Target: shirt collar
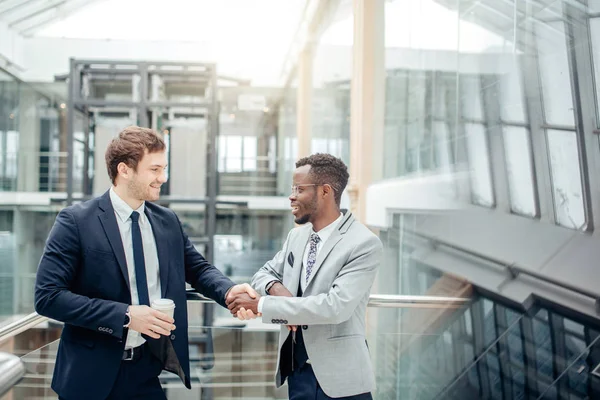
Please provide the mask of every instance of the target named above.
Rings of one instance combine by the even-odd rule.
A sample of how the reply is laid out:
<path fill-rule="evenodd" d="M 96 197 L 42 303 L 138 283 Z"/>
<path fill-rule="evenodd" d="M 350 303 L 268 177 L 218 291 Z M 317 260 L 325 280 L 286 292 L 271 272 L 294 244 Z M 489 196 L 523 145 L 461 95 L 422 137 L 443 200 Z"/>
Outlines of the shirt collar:
<path fill-rule="evenodd" d="M 124 223 L 129 219 L 131 215 L 134 210 L 114 191 L 114 187 L 111 187 L 109 193 L 112 204 L 116 214 L 120 220 Z M 143 221 L 145 202 L 142 202 L 141 206 L 136 210 L 140 215 L 140 223 L 143 223 Z"/>
<path fill-rule="evenodd" d="M 326 241 L 331 235 L 339 224 L 343 217 L 343 213 L 340 213 L 340 216 L 334 221 L 325 227 L 320 230 L 319 232 L 315 232 L 313 228 L 311 233 L 315 233 L 319 236 L 321 243 L 325 243 Z"/>

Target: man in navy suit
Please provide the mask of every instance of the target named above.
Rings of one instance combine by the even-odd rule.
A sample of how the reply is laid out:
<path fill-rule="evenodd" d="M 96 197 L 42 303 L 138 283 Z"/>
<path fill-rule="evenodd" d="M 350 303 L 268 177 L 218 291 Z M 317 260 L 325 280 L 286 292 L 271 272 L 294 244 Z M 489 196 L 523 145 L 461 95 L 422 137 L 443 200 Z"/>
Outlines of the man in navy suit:
<path fill-rule="evenodd" d="M 165 170 L 167 166 L 164 142 L 156 132 L 148 128 L 128 127 L 112 140 L 106 151 L 106 164 L 113 186 L 103 195 L 92 200 L 65 208 L 60 212 L 50 233 L 38 269 L 35 292 L 35 309 L 40 314 L 64 323 L 51 386 L 61 399 L 69 400 L 142 399 L 166 399 L 157 377 L 163 369 L 176 373 L 190 389 L 187 310 L 185 282 L 225 307 L 227 300 L 245 292 L 255 298 L 256 293 L 248 284 L 236 285 L 208 262 L 194 248 L 173 211 L 149 202 L 158 199 L 161 185 L 167 181 Z M 151 302 L 160 298 L 169 298 L 175 303 L 174 318 L 149 307 Z"/>

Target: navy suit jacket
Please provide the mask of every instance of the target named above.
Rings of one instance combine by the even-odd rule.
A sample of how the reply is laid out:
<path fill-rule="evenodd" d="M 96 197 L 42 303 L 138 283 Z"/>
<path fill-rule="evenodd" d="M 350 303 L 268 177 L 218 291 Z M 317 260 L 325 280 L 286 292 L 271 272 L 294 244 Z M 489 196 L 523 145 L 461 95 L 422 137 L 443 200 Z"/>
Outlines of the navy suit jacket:
<path fill-rule="evenodd" d="M 35 291 L 35 309 L 40 314 L 64 323 L 52 383 L 53 390 L 65 398 L 96 400 L 105 399 L 114 385 L 122 358 L 127 331 L 123 326 L 127 307 L 132 303 L 125 254 L 114 210 L 107 190 L 103 196 L 65 208 L 60 212 L 50 233 L 38 268 Z M 170 337 L 161 336 L 159 340 L 148 339 L 152 350 L 163 362 L 164 368 L 180 376 L 185 385 L 190 388 L 187 309 L 185 282 L 190 283 L 195 289 L 225 307 L 225 292 L 235 284 L 209 263 L 195 249 L 182 228 L 180 221 L 172 210 L 146 202 L 145 213 L 151 224 L 157 247 L 162 296 L 175 302 L 174 320 L 177 327 Z"/>

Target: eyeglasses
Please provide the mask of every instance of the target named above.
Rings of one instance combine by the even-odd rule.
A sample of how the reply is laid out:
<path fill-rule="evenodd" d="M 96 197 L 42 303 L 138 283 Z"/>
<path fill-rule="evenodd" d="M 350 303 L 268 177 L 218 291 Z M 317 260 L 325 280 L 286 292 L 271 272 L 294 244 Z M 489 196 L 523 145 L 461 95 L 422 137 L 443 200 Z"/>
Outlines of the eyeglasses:
<path fill-rule="evenodd" d="M 322 184 L 298 184 L 300 185 L 295 185 L 291 186 L 291 193 L 292 195 L 296 195 L 300 193 L 298 190 L 299 188 L 315 186 L 322 186 Z"/>

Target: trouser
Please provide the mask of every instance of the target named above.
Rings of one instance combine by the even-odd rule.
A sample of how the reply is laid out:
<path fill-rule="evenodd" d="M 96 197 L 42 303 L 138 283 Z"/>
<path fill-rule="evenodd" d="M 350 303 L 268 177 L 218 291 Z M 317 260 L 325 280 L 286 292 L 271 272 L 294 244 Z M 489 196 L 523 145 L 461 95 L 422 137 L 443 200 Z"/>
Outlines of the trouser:
<path fill-rule="evenodd" d="M 305 363 L 302 367 L 295 369 L 288 377 L 288 392 L 290 400 L 327 400 L 331 399 L 344 400 L 372 400 L 372 396 L 371 393 L 366 393 L 350 396 L 338 398 L 333 398 L 326 395 L 319 384 L 314 374 L 312 367 L 310 363 Z"/>

